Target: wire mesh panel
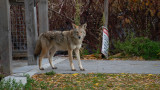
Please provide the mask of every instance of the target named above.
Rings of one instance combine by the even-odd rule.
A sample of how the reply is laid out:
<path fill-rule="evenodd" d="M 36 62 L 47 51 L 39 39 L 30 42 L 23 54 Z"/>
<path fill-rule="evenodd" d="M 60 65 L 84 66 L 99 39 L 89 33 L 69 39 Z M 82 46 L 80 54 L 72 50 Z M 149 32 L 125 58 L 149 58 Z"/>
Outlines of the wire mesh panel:
<path fill-rule="evenodd" d="M 10 6 L 11 20 L 11 29 L 12 39 L 12 43 L 13 55 L 16 53 L 22 53 L 20 54 L 18 55 L 23 55 L 22 52 L 26 52 L 27 50 L 27 41 L 26 34 L 25 21 L 25 17 L 24 4 L 13 4 Z"/>

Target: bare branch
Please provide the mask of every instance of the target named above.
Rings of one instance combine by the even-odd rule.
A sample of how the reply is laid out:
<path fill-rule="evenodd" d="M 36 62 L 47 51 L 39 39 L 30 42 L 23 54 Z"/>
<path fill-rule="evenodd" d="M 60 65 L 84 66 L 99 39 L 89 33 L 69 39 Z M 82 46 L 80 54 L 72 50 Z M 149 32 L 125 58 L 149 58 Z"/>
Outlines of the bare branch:
<path fill-rule="evenodd" d="M 74 20 L 73 20 L 67 16 L 60 13 L 49 8 L 49 10 L 58 14 L 63 17 L 67 18 L 69 20 L 74 23 Z"/>
<path fill-rule="evenodd" d="M 60 10 L 59 11 L 60 14 L 62 8 L 65 1 L 66 0 L 63 0 L 61 6 Z"/>

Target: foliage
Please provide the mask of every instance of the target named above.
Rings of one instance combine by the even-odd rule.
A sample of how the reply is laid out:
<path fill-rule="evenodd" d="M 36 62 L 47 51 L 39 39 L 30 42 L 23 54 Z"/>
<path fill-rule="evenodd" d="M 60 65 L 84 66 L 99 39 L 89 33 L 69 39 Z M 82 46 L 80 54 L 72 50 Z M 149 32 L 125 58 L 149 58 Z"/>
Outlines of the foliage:
<path fill-rule="evenodd" d="M 80 50 L 80 54 L 81 58 L 83 58 L 85 60 L 89 60 L 98 59 L 102 59 L 102 55 L 100 51 L 100 49 L 94 50 L 91 51 L 93 52 L 89 52 L 89 50 L 84 48 L 81 48 Z"/>
<path fill-rule="evenodd" d="M 53 71 L 49 72 L 44 73 L 47 75 L 52 75 L 57 74 Z"/>
<path fill-rule="evenodd" d="M 80 55 L 82 59 L 85 55 L 89 55 L 90 54 L 88 50 L 82 47 L 80 50 Z"/>
<path fill-rule="evenodd" d="M 102 58 L 98 56 L 101 54 L 99 47 L 97 50 L 96 49 L 94 53 L 93 53 L 96 58 Z"/>
<path fill-rule="evenodd" d="M 0 74 L 0 80 L 5 77 L 4 76 L 3 74 Z"/>
<path fill-rule="evenodd" d="M 141 37 L 147 37 L 152 40 L 160 40 L 160 31 L 159 27 L 160 23 L 159 24 L 160 14 L 160 10 L 159 1 L 157 0 L 110 0 L 109 3 L 109 28 L 110 32 L 111 40 L 115 40 L 119 39 L 122 40 L 128 35 L 125 33 L 130 32 L 136 33 L 135 34 L 136 36 Z"/>
<path fill-rule="evenodd" d="M 123 53 L 124 55 L 137 56 L 141 56 L 145 59 L 160 59 L 160 56 L 158 56 L 159 51 L 160 53 L 159 47 L 160 49 L 160 42 L 151 41 L 150 39 L 142 37 L 130 37 L 132 38 L 128 38 L 123 42 L 118 41 L 115 45 L 115 48 L 116 52 Z"/>
<path fill-rule="evenodd" d="M 34 83 L 36 82 L 32 79 L 31 79 L 29 75 L 25 75 L 27 78 L 27 82 L 25 86 L 24 87 L 25 89 L 32 90 L 33 88 L 32 87 L 32 83 Z"/>
<path fill-rule="evenodd" d="M 13 80 L 10 79 L 6 81 L 4 79 L 0 81 L 0 90 L 19 90 L 23 89 L 23 85 L 20 81 L 19 83 L 15 82 L 14 78 Z"/>

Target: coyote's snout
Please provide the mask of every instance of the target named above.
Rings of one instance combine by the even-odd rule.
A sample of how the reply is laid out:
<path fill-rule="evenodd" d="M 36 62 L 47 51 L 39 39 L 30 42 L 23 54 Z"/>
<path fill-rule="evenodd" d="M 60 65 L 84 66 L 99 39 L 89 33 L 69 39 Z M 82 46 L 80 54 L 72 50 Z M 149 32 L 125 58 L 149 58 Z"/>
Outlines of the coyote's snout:
<path fill-rule="evenodd" d="M 37 41 L 35 50 L 34 55 L 37 56 L 39 55 L 39 68 L 40 70 L 44 70 L 44 69 L 41 65 L 42 60 L 45 55 L 49 52 L 50 53 L 49 58 L 49 62 L 51 66 L 53 69 L 57 69 L 57 67 L 55 67 L 52 63 L 52 58 L 56 52 L 56 51 L 61 50 L 68 50 L 68 52 L 70 64 L 72 71 L 73 71 L 77 70 L 75 69 L 72 61 L 73 60 L 72 53 L 74 51 L 78 60 L 79 66 L 81 71 L 85 70 L 82 66 L 80 58 L 79 49 L 81 48 L 82 42 L 84 38 L 86 35 L 86 31 L 85 31 L 87 24 L 84 24 L 80 26 L 78 26 L 74 24 L 72 24 L 73 28 L 72 30 L 68 31 L 50 31 L 43 33 L 40 35 L 38 40 Z"/>

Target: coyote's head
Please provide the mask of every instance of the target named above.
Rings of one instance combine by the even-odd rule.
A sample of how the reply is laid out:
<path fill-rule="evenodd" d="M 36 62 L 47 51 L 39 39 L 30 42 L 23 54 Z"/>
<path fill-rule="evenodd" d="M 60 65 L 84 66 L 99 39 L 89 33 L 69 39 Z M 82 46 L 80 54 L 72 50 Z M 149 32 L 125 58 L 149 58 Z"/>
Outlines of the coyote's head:
<path fill-rule="evenodd" d="M 86 35 L 86 30 L 85 32 L 87 25 L 86 23 L 82 25 L 78 26 L 72 23 L 73 28 L 72 35 L 74 38 L 78 39 L 82 39 L 83 40 Z"/>

